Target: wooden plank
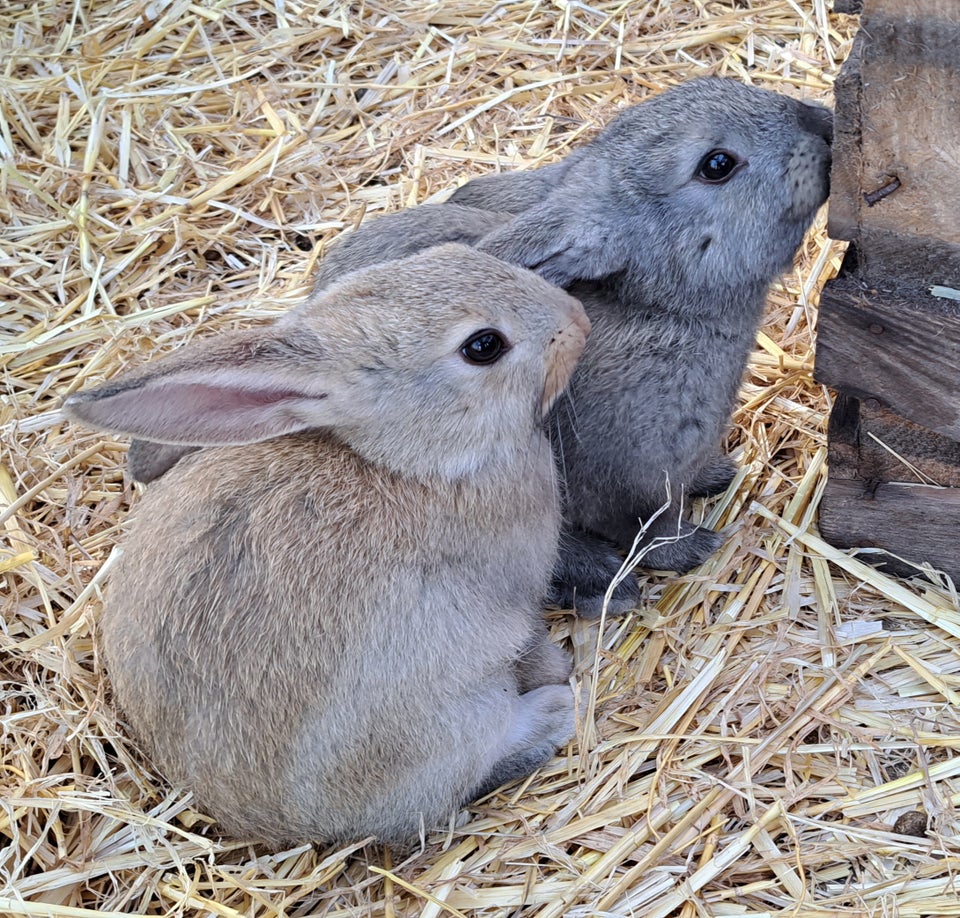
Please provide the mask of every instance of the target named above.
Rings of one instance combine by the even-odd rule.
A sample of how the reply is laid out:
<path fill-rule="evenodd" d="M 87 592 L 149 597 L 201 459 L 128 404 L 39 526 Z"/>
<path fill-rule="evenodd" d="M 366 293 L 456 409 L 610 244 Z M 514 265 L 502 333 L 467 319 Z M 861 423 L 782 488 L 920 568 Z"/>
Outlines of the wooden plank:
<path fill-rule="evenodd" d="M 960 102 L 960 3 L 955 0 L 862 0 L 862 27 L 849 60 L 838 80 L 829 233 L 852 242 L 840 277 L 827 285 L 821 299 L 815 378 L 839 391 L 829 423 L 830 476 L 821 505 L 820 525 L 824 537 L 840 547 L 873 547 L 942 569 L 960 579 L 960 303 L 930 296 L 930 285 L 960 288 Z M 946 489 L 890 483 L 915 478 L 911 465 L 922 476 L 952 487 Z M 898 572 L 908 572 L 892 561 L 887 566 Z"/>
<path fill-rule="evenodd" d="M 907 420 L 880 405 L 872 399 L 867 399 L 861 406 L 859 437 L 860 475 L 862 479 L 890 482 L 919 483 L 960 488 L 960 442 L 936 433 L 919 424 Z M 960 532 L 957 532 L 958 550 L 960 550 Z"/>
<path fill-rule="evenodd" d="M 841 182 L 836 225 L 840 233 L 854 237 L 859 251 L 861 274 L 870 278 L 893 276 L 918 283 L 960 286 L 960 161 L 960 4 L 955 0 L 864 0 L 858 94 L 860 112 L 859 197 L 850 198 L 850 188 Z M 846 209 L 856 206 L 858 230 L 852 234 Z M 846 103 L 840 102 L 841 118 Z"/>
<path fill-rule="evenodd" d="M 882 407 L 873 398 L 862 401 L 839 394 L 831 413 L 829 431 L 829 453 L 830 475 L 839 479 L 884 482 L 921 483 L 960 488 L 960 442 L 937 434 Z"/>
<path fill-rule="evenodd" d="M 847 395 L 862 399 L 871 398 L 907 419 L 954 440 L 960 440 L 960 302 L 936 298 L 924 290 L 900 287 L 886 291 L 867 288 L 856 278 L 847 273 L 826 285 L 820 300 L 815 379 Z"/>
<path fill-rule="evenodd" d="M 916 563 L 928 563 L 960 582 L 960 551 L 957 546 L 960 529 L 960 489 L 886 484 L 874 486 L 869 483 L 836 479 L 831 476 L 825 490 L 820 509 L 820 531 L 825 539 L 836 546 L 846 548 L 861 547 L 878 548 Z M 887 563 L 895 572 L 904 572 L 904 566 Z"/>

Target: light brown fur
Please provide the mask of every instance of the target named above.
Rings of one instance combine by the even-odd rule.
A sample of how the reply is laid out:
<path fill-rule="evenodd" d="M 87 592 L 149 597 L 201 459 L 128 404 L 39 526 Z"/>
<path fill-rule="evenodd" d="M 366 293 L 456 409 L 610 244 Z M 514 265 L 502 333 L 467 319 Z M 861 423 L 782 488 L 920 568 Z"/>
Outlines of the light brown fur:
<path fill-rule="evenodd" d="M 461 246 L 444 246 L 417 257 L 357 273 L 269 328 L 220 336 L 67 403 L 68 414 L 95 425 L 186 445 L 211 446 L 183 459 L 144 495 L 108 594 L 101 627 L 107 663 L 119 703 L 155 760 L 230 832 L 277 844 L 305 839 L 342 841 L 371 835 L 404 845 L 473 797 L 538 766 L 572 735 L 573 710 L 568 657 L 549 642 L 540 611 L 556 555 L 560 516 L 552 453 L 541 432 L 540 419 L 568 378 L 589 326 L 577 301 L 533 275 Z M 513 346 L 495 364 L 479 367 L 462 360 L 455 347 L 475 329 L 500 328 Z M 256 431 L 259 442 L 232 445 L 245 431 Z M 191 403 L 201 405 L 200 418 L 189 419 Z"/>

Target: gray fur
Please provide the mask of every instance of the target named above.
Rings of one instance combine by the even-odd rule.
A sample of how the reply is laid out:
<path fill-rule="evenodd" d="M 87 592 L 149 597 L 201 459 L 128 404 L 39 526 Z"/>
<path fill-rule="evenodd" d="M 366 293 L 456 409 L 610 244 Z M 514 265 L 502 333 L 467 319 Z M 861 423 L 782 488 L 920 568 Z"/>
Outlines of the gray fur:
<path fill-rule="evenodd" d="M 146 491 L 108 591 L 100 632 L 117 700 L 156 763 L 230 833 L 266 842 L 347 841 L 371 835 L 401 847 L 448 818 L 457 806 L 539 766 L 574 734 L 569 656 L 550 643 L 540 612 L 556 556 L 560 515 L 555 466 L 541 419 L 571 374 L 590 324 L 577 301 L 539 277 L 461 245 L 446 245 L 415 257 L 351 274 L 271 326 L 215 336 L 66 402 L 66 415 L 97 427 L 199 450 L 181 460 Z M 459 345 L 480 329 L 498 328 L 512 345 L 497 362 L 479 367 L 462 359 Z"/>
<path fill-rule="evenodd" d="M 481 249 L 534 270 L 580 297 L 593 323 L 593 333 L 568 394 L 551 416 L 566 486 L 565 518 L 570 526 L 603 536 L 629 550 L 642 520 L 650 520 L 671 494 L 671 507 L 650 525 L 646 541 L 682 536 L 645 554 L 646 566 L 685 571 L 702 562 L 719 544 L 720 536 L 681 520 L 684 496 L 718 488 L 717 455 L 755 335 L 770 282 L 789 265 L 809 223 L 827 196 L 831 121 L 829 111 L 731 81 L 707 79 L 687 83 L 624 112 L 589 145 L 591 155 L 579 158 L 550 196 L 482 240 Z M 718 148 L 747 163 L 722 184 L 707 184 L 695 177 L 703 156 Z"/>
<path fill-rule="evenodd" d="M 493 174 L 475 179 L 462 186 L 453 193 L 446 203 L 488 211 L 514 215 L 522 213 L 540 203 L 561 183 L 571 166 L 584 156 L 587 146 L 570 154 L 562 161 L 533 170 Z"/>

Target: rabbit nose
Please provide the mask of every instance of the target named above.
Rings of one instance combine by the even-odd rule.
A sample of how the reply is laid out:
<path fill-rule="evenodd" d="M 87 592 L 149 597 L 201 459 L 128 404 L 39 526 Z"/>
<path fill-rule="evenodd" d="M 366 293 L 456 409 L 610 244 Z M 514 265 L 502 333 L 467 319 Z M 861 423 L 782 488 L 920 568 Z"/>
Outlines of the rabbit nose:
<path fill-rule="evenodd" d="M 591 328 L 591 323 L 580 301 L 571 296 L 564 296 L 565 306 L 561 313 L 566 328 L 575 328 L 576 332 L 585 339 L 590 332 Z"/>
<path fill-rule="evenodd" d="M 799 115 L 800 126 L 805 130 L 822 138 L 831 146 L 833 141 L 833 114 L 830 110 L 819 105 L 801 103 L 801 109 Z"/>
<path fill-rule="evenodd" d="M 584 339 L 589 335 L 591 328 L 591 324 L 589 319 L 583 308 L 579 308 L 573 311 L 571 318 L 573 323 Z"/>

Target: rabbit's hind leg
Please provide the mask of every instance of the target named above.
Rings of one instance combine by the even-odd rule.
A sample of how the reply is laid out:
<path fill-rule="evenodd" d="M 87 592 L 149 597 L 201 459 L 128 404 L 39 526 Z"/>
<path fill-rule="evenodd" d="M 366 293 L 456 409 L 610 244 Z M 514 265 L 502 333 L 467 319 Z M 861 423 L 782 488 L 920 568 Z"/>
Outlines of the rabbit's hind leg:
<path fill-rule="evenodd" d="M 546 685 L 518 696 L 513 718 L 504 735 L 497 759 L 469 796 L 469 800 L 480 799 L 505 783 L 527 776 L 551 759 L 557 749 L 565 745 L 575 735 L 574 699 L 570 688 L 565 685 Z"/>

